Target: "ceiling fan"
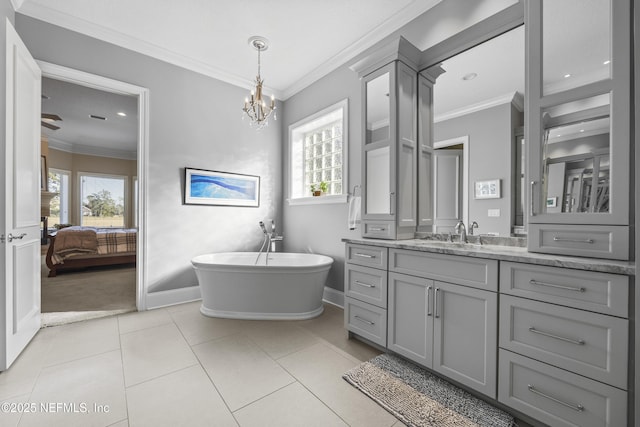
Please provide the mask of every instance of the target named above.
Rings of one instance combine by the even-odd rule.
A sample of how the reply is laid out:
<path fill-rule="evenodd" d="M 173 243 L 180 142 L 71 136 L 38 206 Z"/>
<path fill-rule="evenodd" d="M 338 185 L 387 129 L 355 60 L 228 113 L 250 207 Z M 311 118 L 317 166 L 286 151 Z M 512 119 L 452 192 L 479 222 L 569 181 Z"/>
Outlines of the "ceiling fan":
<path fill-rule="evenodd" d="M 57 121 L 62 121 L 61 117 L 55 114 L 42 113 L 41 116 L 41 125 L 49 129 L 54 130 L 58 130 L 60 127 L 53 124 L 52 122 Z"/>

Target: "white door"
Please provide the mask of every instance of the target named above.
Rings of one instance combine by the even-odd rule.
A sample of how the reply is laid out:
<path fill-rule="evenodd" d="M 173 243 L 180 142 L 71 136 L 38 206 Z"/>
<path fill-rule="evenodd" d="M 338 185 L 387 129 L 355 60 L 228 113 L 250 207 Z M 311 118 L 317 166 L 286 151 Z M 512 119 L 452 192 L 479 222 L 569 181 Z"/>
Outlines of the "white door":
<path fill-rule="evenodd" d="M 458 220 L 463 220 L 462 203 L 463 150 L 454 149 L 439 149 L 434 151 L 434 166 L 433 170 L 434 194 L 434 220 L 433 231 L 437 233 L 443 233 L 454 232 L 454 228 Z"/>
<path fill-rule="evenodd" d="M 0 271 L 4 276 L 4 288 L 0 293 L 5 308 L 0 316 L 2 335 L 0 361 L 0 370 L 6 370 L 30 341 L 40 328 L 40 172 L 40 141 L 41 71 L 8 20 L 6 26 L 6 134 L 4 152 L 5 172 L 1 176 L 5 204 L 0 211 L 0 228 L 1 245 Z"/>

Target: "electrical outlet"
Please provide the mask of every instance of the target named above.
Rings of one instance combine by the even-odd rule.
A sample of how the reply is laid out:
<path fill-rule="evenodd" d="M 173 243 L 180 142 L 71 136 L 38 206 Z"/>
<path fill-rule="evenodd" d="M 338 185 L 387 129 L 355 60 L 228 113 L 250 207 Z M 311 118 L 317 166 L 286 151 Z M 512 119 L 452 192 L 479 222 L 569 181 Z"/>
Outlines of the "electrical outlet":
<path fill-rule="evenodd" d="M 488 217 L 500 217 L 500 213 L 501 215 L 500 209 L 488 209 Z"/>

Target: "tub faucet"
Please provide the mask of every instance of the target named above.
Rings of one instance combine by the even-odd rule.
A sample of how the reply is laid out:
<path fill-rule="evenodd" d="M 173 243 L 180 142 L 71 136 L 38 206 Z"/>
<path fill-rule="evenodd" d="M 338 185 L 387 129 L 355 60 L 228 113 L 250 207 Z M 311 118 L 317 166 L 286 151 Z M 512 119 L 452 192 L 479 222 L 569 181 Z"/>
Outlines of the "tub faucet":
<path fill-rule="evenodd" d="M 277 235 L 275 222 L 273 219 L 271 222 L 271 234 L 270 232 L 269 237 L 271 248 L 271 252 L 276 252 L 276 246 L 275 242 L 279 241 L 283 241 L 283 236 L 281 235 Z"/>
<path fill-rule="evenodd" d="M 459 220 L 457 224 L 456 224 L 454 228 L 455 232 L 459 235 L 459 242 L 462 243 L 467 243 L 467 235 L 465 226 L 462 220 Z"/>

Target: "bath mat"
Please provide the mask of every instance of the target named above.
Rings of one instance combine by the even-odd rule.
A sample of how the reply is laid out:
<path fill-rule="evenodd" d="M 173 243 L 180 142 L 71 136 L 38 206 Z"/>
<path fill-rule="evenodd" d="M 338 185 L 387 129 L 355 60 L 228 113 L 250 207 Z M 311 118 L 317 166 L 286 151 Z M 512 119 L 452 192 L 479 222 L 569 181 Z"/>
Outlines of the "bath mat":
<path fill-rule="evenodd" d="M 344 379 L 391 413 L 408 426 L 417 427 L 510 427 L 516 425 L 512 416 L 419 367 L 398 357 L 388 354 L 382 354 L 353 368 L 343 375 Z"/>

